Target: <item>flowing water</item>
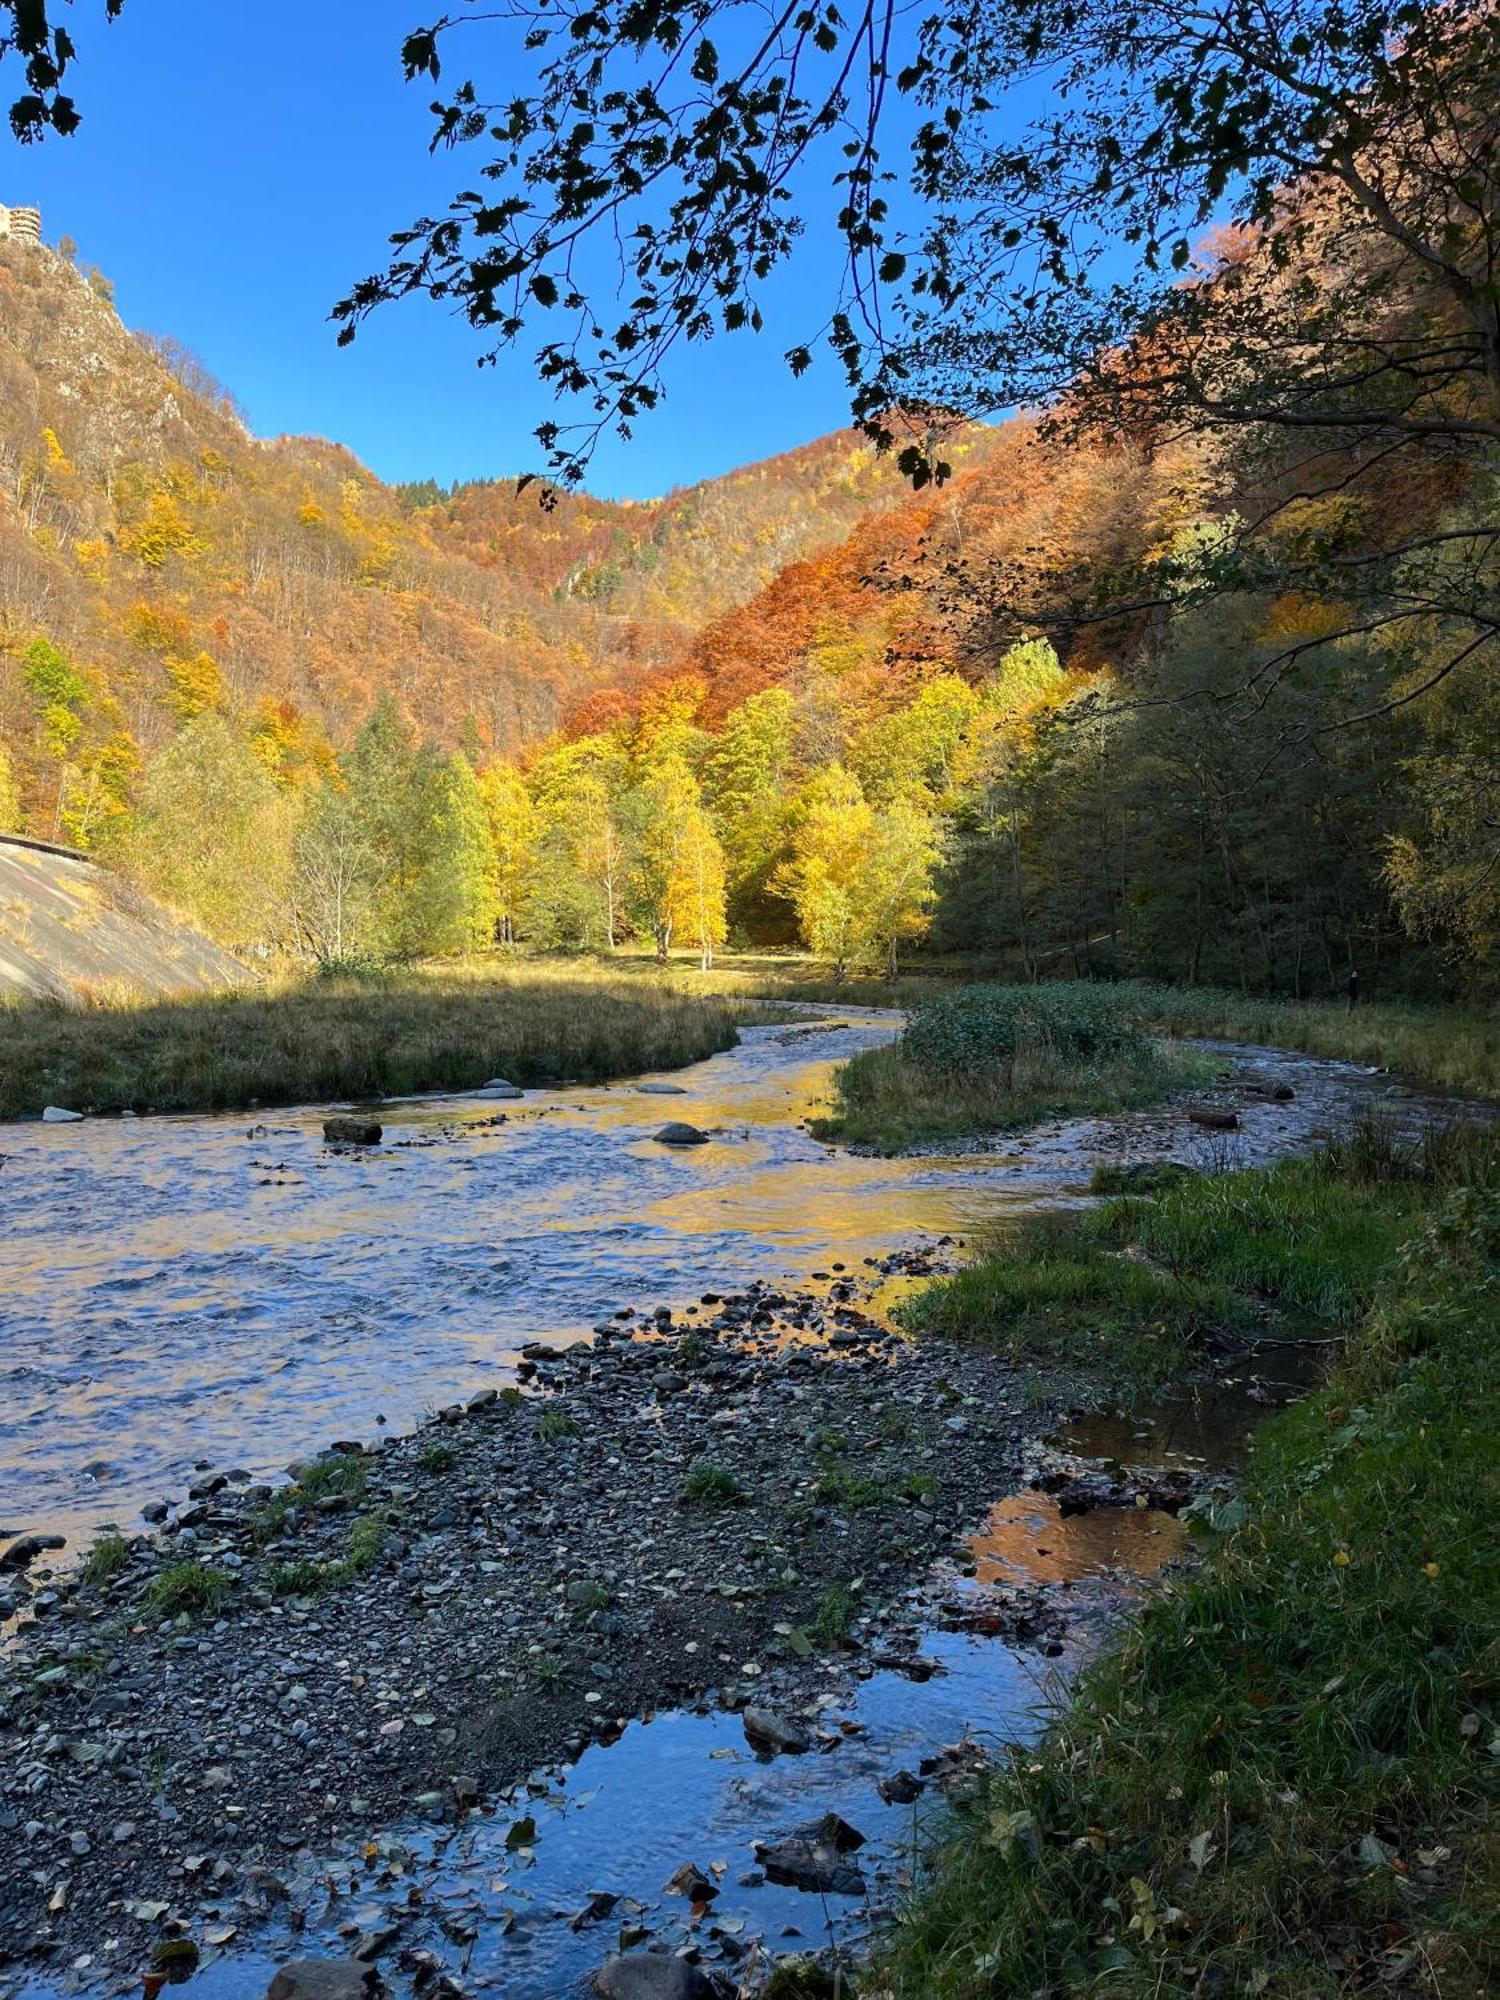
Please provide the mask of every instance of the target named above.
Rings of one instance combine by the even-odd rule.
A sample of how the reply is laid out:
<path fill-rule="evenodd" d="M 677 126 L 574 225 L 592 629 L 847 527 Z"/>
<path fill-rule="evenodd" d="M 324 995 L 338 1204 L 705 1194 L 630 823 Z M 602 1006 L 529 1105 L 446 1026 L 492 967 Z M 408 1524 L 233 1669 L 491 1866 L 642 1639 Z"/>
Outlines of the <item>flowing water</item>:
<path fill-rule="evenodd" d="M 1080 1199 L 1099 1156 L 1250 1162 L 1312 1145 L 1379 1098 L 1413 1124 L 1443 1109 L 1353 1067 L 1267 1051 L 1231 1052 L 1294 1086 L 1292 1102 L 1249 1107 L 1243 1133 L 1205 1143 L 1175 1110 L 1054 1124 L 976 1153 L 893 1161 L 856 1158 L 814 1142 L 804 1120 L 827 1099 L 836 1062 L 893 1034 L 896 1017 L 862 1012 L 841 1025 L 749 1030 L 739 1047 L 670 1079 L 681 1095 L 631 1085 L 534 1091 L 516 1106 L 472 1098 L 385 1105 L 382 1149 L 334 1155 L 321 1144 L 321 1110 L 8 1129 L 0 1305 L 0 1523 L 82 1535 L 180 1484 L 203 1461 L 262 1474 L 338 1435 L 367 1436 L 492 1381 L 528 1340 L 573 1337 L 609 1313 L 862 1262 L 934 1235 L 962 1236 L 1035 1206 Z M 940 1758 L 945 1746 L 1025 1741 L 1112 1605 L 1181 1551 L 1185 1532 L 1173 1516 L 1125 1506 L 1064 1517 L 1055 1502 L 1031 1491 L 1000 1501 L 971 1540 L 968 1564 L 939 1566 L 904 1614 L 929 1679 L 865 1665 L 829 1705 L 823 1751 L 764 1763 L 751 1753 L 736 1715 L 658 1714 L 455 1823 L 412 1822 L 330 1857 L 287 1885 L 299 1923 L 219 1939 L 191 1983 L 204 2000 L 256 2000 L 275 1965 L 291 1955 L 343 1955 L 357 1937 L 379 1939 L 382 1966 L 421 1979 L 424 1953 L 476 1990 L 533 2000 L 579 1991 L 628 1920 L 668 1949 L 697 1943 L 722 1964 L 758 1940 L 769 1955 L 856 1942 L 904 1888 L 929 1802 L 887 1804 L 878 1781 Z M 1081 1420 L 1054 1441 L 1067 1452 L 1155 1467 L 1227 1466 L 1263 1403 L 1298 1393 L 1297 1357 L 1283 1354 L 1283 1378 L 1249 1401 L 1233 1381 L 1183 1396 L 1142 1418 Z M 754 1848 L 830 1811 L 858 1826 L 867 1896 L 814 1895 L 766 1881 Z M 1047 1584 L 1067 1608 L 1066 1642 L 1018 1644 L 962 1613 Z M 710 1871 L 720 1895 L 697 1916 L 663 1885 L 685 1861 Z M 21 1975 L 8 1991 L 41 2000 L 106 1971 L 86 1959 L 62 1980 Z M 677 1153 L 650 1136 L 677 1116 L 714 1131 L 712 1144 Z"/>
<path fill-rule="evenodd" d="M 526 1341 L 573 1338 L 619 1307 L 671 1303 L 881 1255 L 926 1235 L 962 1235 L 1043 1202 L 1077 1197 L 1101 1152 L 1118 1151 L 1122 1127 L 1101 1119 L 1062 1122 L 974 1154 L 879 1161 L 829 1149 L 809 1136 L 804 1120 L 829 1098 L 836 1062 L 895 1034 L 898 1016 L 857 1011 L 840 1026 L 749 1029 L 738 1047 L 668 1078 L 530 1092 L 515 1105 L 468 1097 L 384 1105 L 386 1143 L 378 1150 L 333 1154 L 321 1142 L 322 1107 L 254 1114 L 10 1125 L 0 1138 L 0 1528 L 87 1535 L 102 1522 L 132 1523 L 142 1502 L 180 1489 L 201 1464 L 265 1475 L 336 1437 L 371 1437 L 498 1379 Z M 1296 1088 L 1293 1102 L 1248 1110 L 1244 1135 L 1213 1143 L 1216 1155 L 1252 1159 L 1310 1144 L 1389 1086 L 1354 1066 L 1252 1051 Z M 1206 1144 L 1181 1117 L 1129 1120 L 1132 1148 L 1193 1158 Z M 676 1151 L 650 1135 L 676 1117 L 714 1131 L 713 1144 Z M 648 1082 L 677 1086 L 680 1096 L 641 1090 Z"/>

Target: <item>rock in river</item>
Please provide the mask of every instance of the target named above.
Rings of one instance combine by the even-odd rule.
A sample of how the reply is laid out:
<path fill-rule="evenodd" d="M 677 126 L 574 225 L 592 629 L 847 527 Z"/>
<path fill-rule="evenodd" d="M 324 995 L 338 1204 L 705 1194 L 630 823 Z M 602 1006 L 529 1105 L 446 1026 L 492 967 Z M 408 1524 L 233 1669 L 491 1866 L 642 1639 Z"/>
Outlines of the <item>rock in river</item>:
<path fill-rule="evenodd" d="M 519 1099 L 525 1094 L 520 1087 L 503 1078 L 497 1077 L 490 1079 L 473 1094 L 481 1097 L 501 1099 Z"/>
<path fill-rule="evenodd" d="M 276 1972 L 269 1986 L 267 2000 L 365 2000 L 374 1989 L 376 1974 L 374 1966 L 352 1959 L 328 1959 L 309 1958 L 291 1961 Z"/>
<path fill-rule="evenodd" d="M 348 1116 L 336 1116 L 323 1121 L 324 1140 L 328 1143 L 367 1146 L 380 1145 L 384 1130 L 378 1121 Z"/>
<path fill-rule="evenodd" d="M 836 1838 L 830 1838 L 823 1823 L 801 1829 L 774 1843 L 756 1843 L 756 1855 L 770 1882 L 812 1893 L 863 1897 L 867 1888 L 861 1869 L 846 1859 Z"/>
<path fill-rule="evenodd" d="M 741 1716 L 745 1736 L 754 1750 L 772 1755 L 783 1753 L 801 1755 L 811 1748 L 811 1740 L 804 1728 L 765 1708 L 747 1707 Z"/>
<path fill-rule="evenodd" d="M 660 1144 L 683 1147 L 705 1144 L 709 1142 L 709 1135 L 693 1125 L 677 1121 L 673 1121 L 659 1129 L 653 1137 Z"/>
<path fill-rule="evenodd" d="M 83 1114 L 64 1108 L 50 1105 L 44 1108 L 41 1119 L 46 1123 L 63 1123 L 82 1122 Z"/>
<path fill-rule="evenodd" d="M 722 2000 L 728 1990 L 718 1978 L 681 1959 L 656 1953 L 634 1953 L 609 1959 L 594 1977 L 594 1991 L 600 2000 Z"/>

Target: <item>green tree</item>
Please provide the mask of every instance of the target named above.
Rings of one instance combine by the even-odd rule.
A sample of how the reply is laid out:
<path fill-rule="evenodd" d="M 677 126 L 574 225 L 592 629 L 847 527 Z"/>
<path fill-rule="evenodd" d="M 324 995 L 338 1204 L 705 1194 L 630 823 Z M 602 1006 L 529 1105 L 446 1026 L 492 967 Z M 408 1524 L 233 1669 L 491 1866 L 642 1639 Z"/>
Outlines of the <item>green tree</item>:
<path fill-rule="evenodd" d="M 136 814 L 123 850 L 133 872 L 146 888 L 189 917 L 233 951 L 262 951 L 282 941 L 289 927 L 294 817 L 292 803 L 251 749 L 223 718 L 210 712 L 189 723 L 145 769 Z"/>
<path fill-rule="evenodd" d="M 23 817 L 20 797 L 13 760 L 6 745 L 0 740 L 0 831 L 17 832 L 22 831 Z"/>

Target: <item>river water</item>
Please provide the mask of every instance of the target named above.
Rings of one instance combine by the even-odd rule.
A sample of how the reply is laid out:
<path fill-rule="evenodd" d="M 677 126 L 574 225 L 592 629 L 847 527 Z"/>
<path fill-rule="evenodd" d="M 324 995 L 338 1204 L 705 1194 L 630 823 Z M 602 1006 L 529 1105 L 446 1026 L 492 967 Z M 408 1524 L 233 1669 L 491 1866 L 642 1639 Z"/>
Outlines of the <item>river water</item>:
<path fill-rule="evenodd" d="M 199 1465 L 265 1475 L 338 1437 L 370 1438 L 500 1379 L 525 1342 L 570 1339 L 619 1308 L 671 1304 L 878 1256 L 927 1235 L 965 1236 L 1040 1203 L 1077 1198 L 1100 1155 L 1130 1151 L 1249 1160 L 1311 1144 L 1390 1088 L 1355 1066 L 1255 1051 L 1248 1058 L 1294 1084 L 1292 1103 L 1249 1107 L 1243 1134 L 1209 1144 L 1176 1114 L 1058 1123 L 969 1155 L 890 1160 L 857 1157 L 814 1141 L 804 1120 L 828 1100 L 837 1062 L 896 1033 L 898 1016 L 859 1010 L 809 1027 L 748 1029 L 739 1046 L 671 1077 L 531 1092 L 514 1104 L 468 1097 L 385 1104 L 382 1148 L 337 1154 L 322 1144 L 323 1107 L 253 1114 L 9 1125 L 0 1136 L 0 1529 L 64 1532 L 76 1542 L 107 1521 L 131 1526 L 143 1502 L 180 1491 Z M 676 1117 L 713 1131 L 713 1144 L 678 1151 L 651 1136 Z M 1426 1113 L 1425 1100 L 1402 1098 L 1407 1115 Z"/>
<path fill-rule="evenodd" d="M 382 1106 L 387 1141 L 377 1152 L 331 1153 L 321 1141 L 322 1110 L 7 1128 L 0 1274 L 0 1527 L 59 1530 L 80 1543 L 105 1519 L 130 1525 L 143 1501 L 180 1490 L 197 1465 L 267 1473 L 338 1436 L 369 1437 L 500 1379 L 526 1341 L 572 1338 L 609 1314 L 873 1260 L 925 1237 L 968 1237 L 1031 1208 L 1082 1198 L 1097 1159 L 1163 1157 L 1230 1166 L 1309 1147 L 1376 1103 L 1407 1127 L 1452 1110 L 1349 1065 L 1242 1048 L 1224 1053 L 1294 1087 L 1291 1102 L 1246 1105 L 1240 1134 L 1204 1139 L 1173 1106 L 1123 1119 L 1060 1121 L 972 1153 L 893 1161 L 858 1158 L 814 1142 L 804 1121 L 829 1098 L 836 1062 L 895 1033 L 898 1018 L 874 1012 L 746 1033 L 740 1046 L 671 1078 L 531 1092 L 517 1105 L 467 1097 Z M 757 1761 L 732 1713 L 651 1716 L 456 1823 L 411 1820 L 301 1869 L 265 1928 L 214 1934 L 192 1985 L 202 2000 L 258 2000 L 275 1965 L 296 1954 L 344 1955 L 357 1937 L 384 1937 L 380 1960 L 401 1994 L 420 1987 L 422 1960 L 505 2000 L 549 2000 L 582 1987 L 629 1918 L 664 1950 L 702 1947 L 711 1960 L 856 1945 L 909 1879 L 932 1791 L 915 1806 L 886 1802 L 879 1781 L 964 1747 L 1025 1741 L 1120 1596 L 1181 1552 L 1185 1531 L 1171 1515 L 1113 1507 L 1068 1517 L 1039 1492 L 1002 1499 L 971 1539 L 969 1565 L 940 1564 L 898 1619 L 932 1672 L 925 1680 L 865 1664 L 827 1711 L 834 1745 L 822 1755 Z M 1232 1381 L 1132 1419 L 1089 1418 L 1054 1440 L 1062 1451 L 1144 1465 L 1225 1466 L 1264 1402 L 1297 1393 L 1296 1365 L 1283 1355 L 1284 1380 L 1248 1403 Z M 859 1827 L 868 1897 L 811 1896 L 764 1879 L 754 1844 L 833 1811 Z M 1019 1644 L 952 1613 L 1041 1585 L 1064 1594 L 1066 1644 Z M 95 1981 L 125 1992 L 140 1976 L 106 1949 L 52 1975 L 0 1976 L 0 1993 L 46 2000 Z M 721 1894 L 697 1917 L 663 1885 L 688 1860 L 712 1872 Z M 713 1143 L 679 1153 L 651 1136 L 670 1117 L 713 1130 Z"/>

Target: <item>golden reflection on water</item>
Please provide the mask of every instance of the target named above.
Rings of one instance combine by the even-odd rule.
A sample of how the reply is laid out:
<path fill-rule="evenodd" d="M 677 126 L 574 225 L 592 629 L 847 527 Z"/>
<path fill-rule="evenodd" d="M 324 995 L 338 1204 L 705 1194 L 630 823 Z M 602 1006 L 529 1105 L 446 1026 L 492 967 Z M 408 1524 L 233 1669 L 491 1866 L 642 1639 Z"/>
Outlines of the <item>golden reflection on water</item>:
<path fill-rule="evenodd" d="M 976 1563 L 976 1582 L 991 1585 L 1075 1582 L 1113 1568 L 1141 1578 L 1152 1576 L 1185 1551 L 1189 1531 L 1177 1517 L 1161 1510 L 1124 1506 L 1100 1506 L 1082 1514 L 1062 1517 L 1055 1501 L 1033 1492 L 1022 1492 L 997 1503 L 970 1544 Z"/>

